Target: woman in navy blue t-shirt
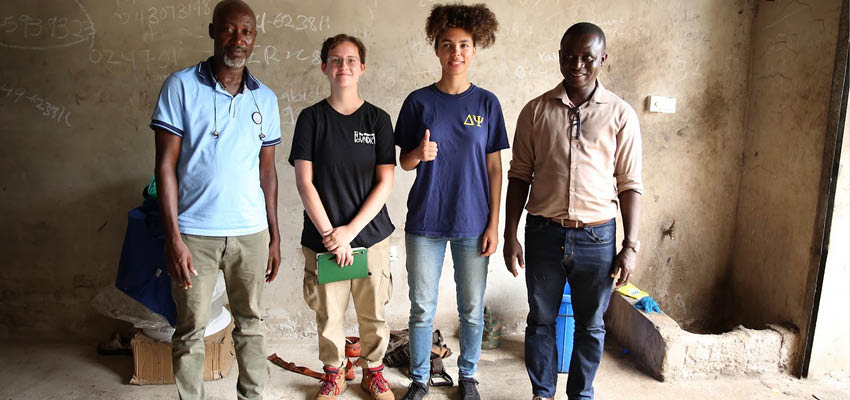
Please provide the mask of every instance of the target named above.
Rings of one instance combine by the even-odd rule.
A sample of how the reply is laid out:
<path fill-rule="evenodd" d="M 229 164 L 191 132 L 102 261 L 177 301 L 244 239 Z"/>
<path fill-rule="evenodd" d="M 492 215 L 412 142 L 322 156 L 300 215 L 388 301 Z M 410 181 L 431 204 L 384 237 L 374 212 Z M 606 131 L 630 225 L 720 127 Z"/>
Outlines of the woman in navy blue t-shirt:
<path fill-rule="evenodd" d="M 403 399 L 420 399 L 427 395 L 433 323 L 446 244 L 450 244 L 454 266 L 460 328 L 459 385 L 463 399 L 478 399 L 477 382 L 473 377 L 478 364 L 483 328 L 483 303 L 489 256 L 496 251 L 498 240 L 498 222 L 502 176 L 500 151 L 509 147 L 500 103 L 494 94 L 470 83 L 467 74 L 478 47 L 485 48 L 493 44 L 498 24 L 494 14 L 484 4 L 474 5 L 436 5 L 425 23 L 427 38 L 433 42 L 443 73 L 438 82 L 412 92 L 403 103 L 396 126 L 396 145 L 401 148 L 400 164 L 404 170 L 416 170 L 416 178 L 408 198 L 408 214 L 405 228 L 409 293 L 411 308 L 409 321 L 412 383 Z"/>

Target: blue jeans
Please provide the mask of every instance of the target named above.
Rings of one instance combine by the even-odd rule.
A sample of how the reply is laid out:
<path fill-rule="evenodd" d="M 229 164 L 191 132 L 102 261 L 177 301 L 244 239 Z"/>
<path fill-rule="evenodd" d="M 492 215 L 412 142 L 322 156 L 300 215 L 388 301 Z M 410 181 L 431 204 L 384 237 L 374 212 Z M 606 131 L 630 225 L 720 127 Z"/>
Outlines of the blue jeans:
<path fill-rule="evenodd" d="M 437 305 L 439 283 L 447 242 L 449 242 L 454 266 L 458 311 L 460 323 L 460 354 L 458 362 L 461 377 L 473 377 L 480 357 L 483 328 L 483 299 L 485 290 L 489 257 L 481 256 L 481 237 L 465 238 L 434 238 L 415 235 L 407 233 L 405 237 L 406 244 L 409 297 L 411 304 L 409 327 L 410 372 L 414 381 L 427 384 L 430 377 L 430 359 L 432 343 L 433 321 Z"/>
<path fill-rule="evenodd" d="M 533 394 L 545 397 L 554 397 L 557 380 L 557 355 L 555 325 L 565 283 L 569 282 L 575 322 L 574 343 L 567 384 L 568 399 L 593 399 L 593 381 L 602 355 L 605 332 L 603 314 L 607 308 L 612 291 L 613 280 L 609 275 L 615 255 L 615 243 L 616 223 L 613 219 L 605 224 L 575 229 L 566 228 L 545 218 L 528 214 L 526 221 L 526 281 L 528 293 L 529 310 L 525 339 L 525 362 L 532 385 Z"/>

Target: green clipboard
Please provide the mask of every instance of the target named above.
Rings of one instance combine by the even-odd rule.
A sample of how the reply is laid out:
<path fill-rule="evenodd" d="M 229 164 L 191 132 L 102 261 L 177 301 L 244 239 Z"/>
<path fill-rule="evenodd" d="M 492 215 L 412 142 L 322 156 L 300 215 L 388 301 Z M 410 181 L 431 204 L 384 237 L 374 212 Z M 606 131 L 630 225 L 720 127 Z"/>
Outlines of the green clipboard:
<path fill-rule="evenodd" d="M 319 253 L 316 254 L 318 280 L 319 285 L 331 282 L 363 278 L 369 276 L 367 256 L 368 249 L 361 247 L 352 249 L 354 260 L 353 264 L 345 267 L 340 267 L 337 263 L 335 255 L 329 252 Z"/>

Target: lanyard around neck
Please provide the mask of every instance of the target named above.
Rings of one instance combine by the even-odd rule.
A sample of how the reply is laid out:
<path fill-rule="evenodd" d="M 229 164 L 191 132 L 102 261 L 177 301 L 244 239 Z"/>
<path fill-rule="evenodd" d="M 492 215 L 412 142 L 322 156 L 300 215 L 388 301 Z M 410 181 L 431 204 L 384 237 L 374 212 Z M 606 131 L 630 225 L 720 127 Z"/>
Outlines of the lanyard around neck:
<path fill-rule="evenodd" d="M 263 131 L 263 121 L 262 114 L 260 110 L 257 102 L 252 90 L 248 89 L 248 90 L 255 105 L 256 112 L 252 114 L 252 119 L 255 123 L 260 125 L 260 132 L 259 137 L 262 141 L 265 137 Z M 216 89 L 214 84 L 211 88 L 212 89 L 214 112 L 214 128 L 213 135 L 217 140 L 220 136 L 220 133 L 217 128 L 217 108 Z M 227 90 L 225 85 L 216 78 L 215 81 L 216 84 L 220 84 L 224 90 Z"/>

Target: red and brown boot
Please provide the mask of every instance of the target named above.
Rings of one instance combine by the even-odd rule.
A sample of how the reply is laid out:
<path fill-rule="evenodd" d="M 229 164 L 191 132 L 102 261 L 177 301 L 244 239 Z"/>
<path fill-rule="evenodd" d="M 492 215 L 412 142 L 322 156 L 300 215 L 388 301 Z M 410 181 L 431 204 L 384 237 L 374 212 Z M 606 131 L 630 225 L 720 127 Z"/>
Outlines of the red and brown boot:
<path fill-rule="evenodd" d="M 321 386 L 319 391 L 314 400 L 335 400 L 339 395 L 345 391 L 347 387 L 345 377 L 345 368 L 333 368 L 326 366 L 324 367 L 325 377 L 321 382 Z"/>
<path fill-rule="evenodd" d="M 388 381 L 383 376 L 382 372 L 384 367 L 382 365 L 372 368 L 363 367 L 363 377 L 361 383 L 363 390 L 370 394 L 371 398 L 375 400 L 396 400 L 391 390 Z"/>

